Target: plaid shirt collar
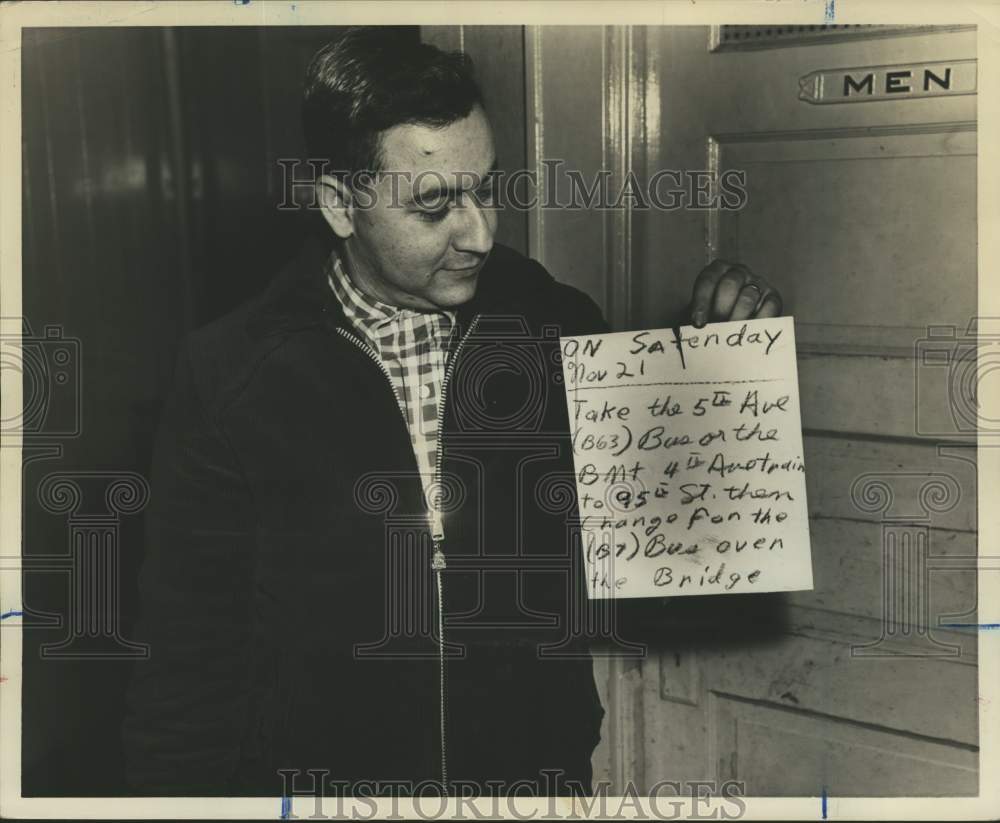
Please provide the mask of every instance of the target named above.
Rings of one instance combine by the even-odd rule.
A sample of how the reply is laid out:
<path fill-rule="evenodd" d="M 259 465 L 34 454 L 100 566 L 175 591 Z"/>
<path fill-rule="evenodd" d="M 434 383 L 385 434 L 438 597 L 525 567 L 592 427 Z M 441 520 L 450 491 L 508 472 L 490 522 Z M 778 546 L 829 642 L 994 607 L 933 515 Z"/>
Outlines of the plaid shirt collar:
<path fill-rule="evenodd" d="M 354 285 L 345 271 L 338 256 L 333 254 L 327 264 L 327 276 L 349 322 L 365 334 L 380 358 L 393 387 L 409 432 L 418 469 L 422 479 L 434 535 L 443 535 L 443 523 L 433 489 L 438 453 L 439 403 L 452 334 L 455 328 L 456 313 L 449 311 L 425 312 L 395 307 L 364 294 Z"/>
<path fill-rule="evenodd" d="M 455 325 L 456 312 L 444 310 L 428 312 L 393 306 L 366 294 L 356 287 L 346 272 L 338 255 L 334 251 L 327 262 L 327 278 L 343 309 L 347 319 L 381 349 L 381 343 L 388 326 L 398 324 L 408 319 L 414 321 L 417 325 L 440 326 L 441 333 L 447 336 Z M 439 320 L 438 325 L 433 322 L 434 318 Z"/>

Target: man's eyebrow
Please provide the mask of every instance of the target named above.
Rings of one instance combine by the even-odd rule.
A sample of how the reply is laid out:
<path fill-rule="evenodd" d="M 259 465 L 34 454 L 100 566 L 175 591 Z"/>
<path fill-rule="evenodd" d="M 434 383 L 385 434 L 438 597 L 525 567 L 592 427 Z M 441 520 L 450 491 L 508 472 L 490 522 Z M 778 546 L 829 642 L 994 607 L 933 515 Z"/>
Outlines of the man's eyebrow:
<path fill-rule="evenodd" d="M 443 189 L 439 187 L 435 186 L 420 194 L 410 195 L 403 199 L 403 205 L 411 205 L 419 201 L 421 203 L 433 202 L 445 196 L 449 198 L 458 193 L 454 186 L 449 186 Z M 480 177 L 480 185 L 494 174 L 499 171 L 498 159 L 494 158 L 487 172 Z M 467 173 L 473 176 L 473 179 L 478 176 L 478 173 Z"/>

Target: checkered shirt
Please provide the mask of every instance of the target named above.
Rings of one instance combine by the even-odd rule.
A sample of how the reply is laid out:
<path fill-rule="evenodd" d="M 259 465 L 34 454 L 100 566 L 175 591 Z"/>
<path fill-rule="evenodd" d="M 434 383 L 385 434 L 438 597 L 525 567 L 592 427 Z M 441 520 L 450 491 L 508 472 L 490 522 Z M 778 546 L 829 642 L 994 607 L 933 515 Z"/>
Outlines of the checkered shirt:
<path fill-rule="evenodd" d="M 420 311 L 389 305 L 361 292 L 346 273 L 339 257 L 333 253 L 327 265 L 328 280 L 348 319 L 379 356 L 390 375 L 411 440 L 435 533 L 441 533 L 441 522 L 432 500 L 432 485 L 435 481 L 439 420 L 439 402 L 456 316 L 454 311 Z"/>

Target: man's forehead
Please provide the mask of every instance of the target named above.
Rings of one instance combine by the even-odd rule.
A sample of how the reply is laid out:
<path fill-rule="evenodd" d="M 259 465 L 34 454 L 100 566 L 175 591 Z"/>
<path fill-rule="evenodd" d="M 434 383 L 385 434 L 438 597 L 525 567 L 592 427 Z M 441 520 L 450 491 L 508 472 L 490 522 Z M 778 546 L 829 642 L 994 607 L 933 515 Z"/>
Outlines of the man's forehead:
<path fill-rule="evenodd" d="M 382 134 L 380 142 L 381 169 L 385 172 L 416 175 L 422 172 L 435 172 L 451 180 L 458 173 L 486 174 L 494 161 L 494 146 L 492 132 L 488 121 L 479 109 L 475 109 L 468 117 L 442 127 L 435 127 L 422 124 L 402 124 L 391 128 Z"/>

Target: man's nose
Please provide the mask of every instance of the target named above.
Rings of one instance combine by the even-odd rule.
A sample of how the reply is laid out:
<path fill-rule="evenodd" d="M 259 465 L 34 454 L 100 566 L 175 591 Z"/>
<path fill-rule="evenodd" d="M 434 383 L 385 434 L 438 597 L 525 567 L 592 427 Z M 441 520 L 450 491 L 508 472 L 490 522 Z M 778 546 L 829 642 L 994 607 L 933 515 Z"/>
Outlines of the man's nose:
<path fill-rule="evenodd" d="M 458 251 L 483 255 L 489 252 L 492 248 L 495 229 L 495 216 L 492 211 L 485 209 L 472 198 L 467 198 L 466 203 L 460 208 L 462 219 L 461 225 L 453 242 L 454 247 Z"/>

